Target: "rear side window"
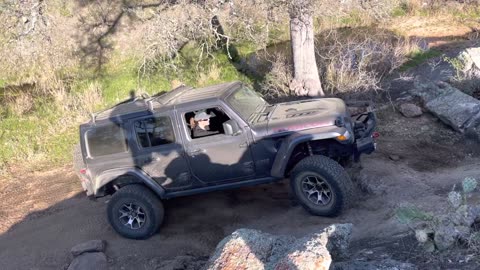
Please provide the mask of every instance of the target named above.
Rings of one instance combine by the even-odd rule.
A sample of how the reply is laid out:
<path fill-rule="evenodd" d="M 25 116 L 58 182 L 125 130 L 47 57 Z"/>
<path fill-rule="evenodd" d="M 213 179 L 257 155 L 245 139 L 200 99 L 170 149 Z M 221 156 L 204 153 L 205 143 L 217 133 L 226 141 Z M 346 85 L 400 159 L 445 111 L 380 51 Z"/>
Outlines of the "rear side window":
<path fill-rule="evenodd" d="M 175 140 L 175 138 L 170 117 L 166 116 L 162 116 L 160 117 L 154 117 L 141 120 L 134 123 L 135 129 L 139 143 L 143 148 L 152 147 L 173 143 Z"/>
<path fill-rule="evenodd" d="M 125 136 L 122 127 L 118 125 L 112 124 L 111 125 L 101 126 L 95 128 L 87 132 L 87 142 L 90 156 L 94 157 L 108 155 L 118 153 L 127 152 L 127 146 Z"/>

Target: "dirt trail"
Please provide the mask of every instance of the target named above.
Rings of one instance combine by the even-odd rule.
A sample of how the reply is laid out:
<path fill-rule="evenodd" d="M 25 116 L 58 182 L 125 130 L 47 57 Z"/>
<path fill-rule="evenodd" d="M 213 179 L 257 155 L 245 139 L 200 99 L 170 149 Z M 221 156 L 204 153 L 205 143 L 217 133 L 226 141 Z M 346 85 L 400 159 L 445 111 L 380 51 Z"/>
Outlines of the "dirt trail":
<path fill-rule="evenodd" d="M 107 197 L 94 202 L 86 199 L 74 174 L 67 167 L 44 173 L 37 173 L 21 178 L 0 182 L 0 264 L 2 269 L 62 269 L 67 267 L 71 259 L 69 251 L 72 246 L 90 239 L 104 239 L 108 242 L 107 253 L 111 269 L 155 269 L 159 262 L 181 255 L 187 255 L 206 258 L 221 239 L 238 228 L 252 228 L 271 233 L 300 236 L 319 230 L 332 223 L 349 222 L 354 224 L 354 240 L 358 250 L 373 246 L 406 231 L 395 219 L 393 212 L 398 205 L 404 202 L 416 203 L 421 208 L 438 211 L 446 206 L 445 198 L 454 183 L 459 183 L 465 176 L 480 176 L 479 159 L 470 155 L 462 144 L 459 136 L 428 115 L 413 119 L 402 118 L 398 113 L 388 110 L 379 113 L 380 121 L 379 131 L 384 135 L 378 140 L 378 152 L 363 159 L 363 168 L 360 173 L 351 171 L 355 179 L 361 178 L 361 186 L 371 192 L 359 191 L 353 208 L 337 218 L 323 218 L 311 216 L 292 200 L 287 181 L 250 188 L 180 198 L 167 201 L 165 205 L 167 216 L 160 233 L 145 241 L 128 240 L 120 237 L 108 225 L 105 214 Z M 399 156 L 399 161 L 390 160 L 391 154 Z M 407 244 L 402 250 L 412 250 Z"/>

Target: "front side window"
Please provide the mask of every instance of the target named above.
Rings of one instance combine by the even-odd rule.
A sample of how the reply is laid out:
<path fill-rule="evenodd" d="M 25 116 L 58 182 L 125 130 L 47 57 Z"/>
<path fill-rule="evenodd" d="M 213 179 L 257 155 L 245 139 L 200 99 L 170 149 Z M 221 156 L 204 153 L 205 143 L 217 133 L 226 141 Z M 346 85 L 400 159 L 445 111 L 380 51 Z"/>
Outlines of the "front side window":
<path fill-rule="evenodd" d="M 143 148 L 152 147 L 168 144 L 175 142 L 175 138 L 171 121 L 170 117 L 166 116 L 159 117 L 153 117 L 134 122 L 135 130 L 139 143 Z"/>
<path fill-rule="evenodd" d="M 225 134 L 223 123 L 231 119 L 221 108 L 217 107 L 213 107 L 186 113 L 185 116 L 185 120 L 191 132 L 191 138 L 193 139 L 220 134 Z"/>
<path fill-rule="evenodd" d="M 88 131 L 86 134 L 90 157 L 94 157 L 108 155 L 118 153 L 127 152 L 127 145 L 123 129 L 120 125 L 110 124 L 111 125 L 99 126 L 94 129 Z"/>

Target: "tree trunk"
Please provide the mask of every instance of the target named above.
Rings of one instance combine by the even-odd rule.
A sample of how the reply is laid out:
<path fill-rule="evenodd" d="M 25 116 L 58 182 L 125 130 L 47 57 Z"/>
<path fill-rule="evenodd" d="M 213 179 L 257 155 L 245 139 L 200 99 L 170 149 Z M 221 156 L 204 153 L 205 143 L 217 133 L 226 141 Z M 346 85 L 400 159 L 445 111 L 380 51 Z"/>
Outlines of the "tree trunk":
<path fill-rule="evenodd" d="M 214 35 L 217 40 L 216 41 L 216 45 L 224 50 L 228 57 L 232 62 L 238 62 L 240 57 L 238 52 L 235 46 L 229 42 L 229 38 L 225 33 L 222 25 L 217 15 L 214 15 L 211 20 L 211 24 L 213 32 Z"/>
<path fill-rule="evenodd" d="M 290 26 L 291 40 L 294 68 L 294 78 L 290 85 L 290 89 L 298 95 L 305 96 L 307 95 L 312 97 L 324 95 L 320 80 L 315 57 L 313 22 L 313 16 L 310 14 L 295 12 L 297 13 L 291 13 Z"/>

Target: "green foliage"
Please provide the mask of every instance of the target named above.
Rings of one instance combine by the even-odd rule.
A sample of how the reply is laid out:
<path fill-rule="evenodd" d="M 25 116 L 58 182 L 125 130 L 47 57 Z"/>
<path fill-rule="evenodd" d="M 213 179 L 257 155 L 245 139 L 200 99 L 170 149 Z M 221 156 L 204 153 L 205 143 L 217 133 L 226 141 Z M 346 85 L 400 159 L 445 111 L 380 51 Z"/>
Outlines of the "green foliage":
<path fill-rule="evenodd" d="M 415 206 L 413 205 L 404 205 L 398 208 L 397 207 L 395 214 L 399 222 L 403 224 L 409 224 L 415 221 L 429 221 L 433 219 L 433 216 L 430 214 L 421 210 Z"/>
<path fill-rule="evenodd" d="M 289 24 L 287 23 L 277 23 L 272 25 L 271 29 L 269 29 L 269 33 L 267 45 L 268 46 L 282 42 L 288 41 L 290 37 L 289 34 Z M 317 25 L 317 20 L 315 20 L 314 22 L 315 26 L 314 24 L 315 29 L 318 29 Z"/>
<path fill-rule="evenodd" d="M 455 209 L 460 207 L 462 203 L 462 197 L 460 193 L 455 191 L 450 191 L 448 195 L 448 200 L 452 206 Z"/>
<path fill-rule="evenodd" d="M 476 189 L 477 185 L 477 181 L 475 178 L 471 177 L 466 177 L 462 182 L 462 186 L 463 192 L 467 194 L 472 192 Z"/>
<path fill-rule="evenodd" d="M 249 43 L 244 43 L 236 46 L 238 52 L 240 56 L 245 57 L 246 57 L 253 53 L 257 52 L 257 46 L 256 48 L 255 44 Z"/>
<path fill-rule="evenodd" d="M 470 7 L 461 10 L 459 9 L 455 9 L 451 11 L 453 15 L 453 16 L 462 21 L 474 20 L 475 22 L 480 16 L 480 7 L 478 6 L 468 6 Z"/>
<path fill-rule="evenodd" d="M 423 51 L 419 51 L 419 50 L 414 52 L 409 55 L 409 60 L 402 65 L 399 69 L 401 71 L 406 71 L 411 68 L 416 67 L 422 64 L 428 60 L 432 58 L 438 57 L 442 55 L 443 54 L 439 51 L 434 49 L 429 49 L 431 50 Z"/>
<path fill-rule="evenodd" d="M 340 23 L 347 26 L 358 26 L 363 24 L 363 17 L 361 12 L 357 10 L 353 10 L 346 16 L 341 17 L 340 19 Z"/>
<path fill-rule="evenodd" d="M 462 57 L 449 57 L 445 56 L 443 59 L 443 60 L 451 65 L 455 69 L 456 73 L 456 78 L 459 79 L 462 77 L 463 70 L 465 66 L 464 61 L 460 58 Z"/>
<path fill-rule="evenodd" d="M 398 6 L 392 10 L 392 17 L 402 17 L 408 14 L 409 10 L 409 7 L 407 3 L 403 2 Z"/>

